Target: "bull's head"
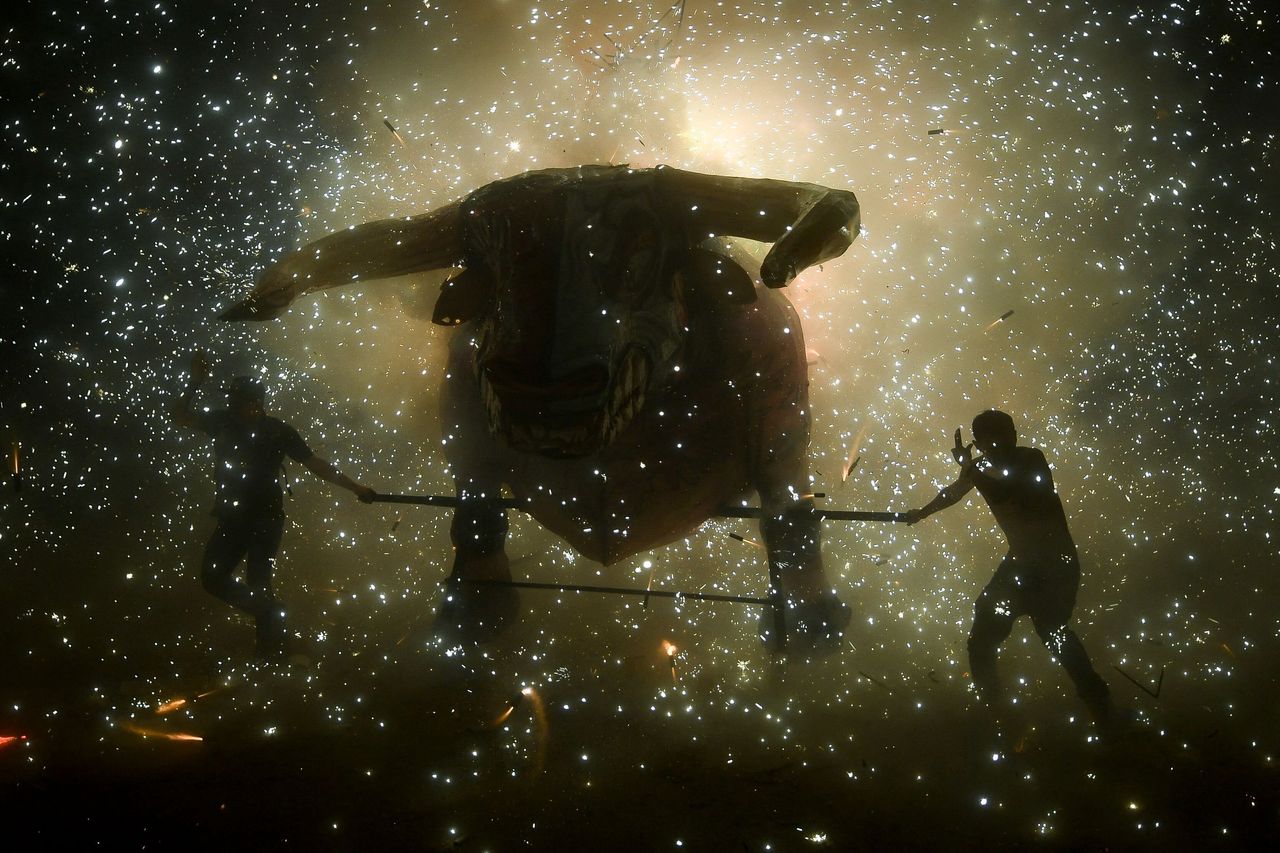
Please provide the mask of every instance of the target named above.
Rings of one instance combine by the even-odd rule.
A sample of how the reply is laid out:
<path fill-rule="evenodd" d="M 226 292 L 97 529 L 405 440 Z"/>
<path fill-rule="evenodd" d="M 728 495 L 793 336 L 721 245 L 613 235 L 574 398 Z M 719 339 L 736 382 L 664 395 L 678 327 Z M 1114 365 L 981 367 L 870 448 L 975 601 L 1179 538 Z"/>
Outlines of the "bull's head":
<path fill-rule="evenodd" d="M 800 269 L 841 254 L 858 231 L 858 210 L 854 195 L 805 184 L 708 176 L 667 169 L 640 171 L 619 167 L 584 167 L 530 173 L 485 186 L 462 201 L 418 218 L 371 223 L 334 234 L 293 253 L 268 270 L 249 299 L 222 315 L 227 319 L 272 317 L 300 293 L 361 279 L 380 278 L 433 268 L 464 267 L 443 285 L 432 319 L 438 324 L 463 327 L 475 345 L 475 374 L 494 434 L 516 449 L 556 456 L 585 456 L 607 445 L 636 416 L 652 386 L 671 370 L 686 329 L 687 300 L 692 289 L 742 302 L 755 298 L 752 280 L 730 259 L 697 247 L 710 237 L 732 235 L 776 243 L 760 269 L 765 285 L 784 286 Z"/>

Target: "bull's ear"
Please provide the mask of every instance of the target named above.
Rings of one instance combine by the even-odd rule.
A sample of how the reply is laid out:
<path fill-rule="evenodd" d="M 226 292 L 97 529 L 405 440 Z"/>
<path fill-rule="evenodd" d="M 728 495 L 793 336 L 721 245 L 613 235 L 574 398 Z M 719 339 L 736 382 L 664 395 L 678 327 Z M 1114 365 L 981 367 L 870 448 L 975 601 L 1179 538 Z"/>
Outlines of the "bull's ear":
<path fill-rule="evenodd" d="M 698 247 L 691 250 L 681 269 L 682 276 L 687 286 L 737 304 L 750 304 L 756 300 L 755 286 L 751 276 L 735 261 L 719 253 Z"/>
<path fill-rule="evenodd" d="M 475 318 L 484 312 L 493 294 L 493 280 L 485 270 L 468 268 L 444 282 L 434 307 L 432 319 L 433 323 L 444 326 L 456 326 Z"/>

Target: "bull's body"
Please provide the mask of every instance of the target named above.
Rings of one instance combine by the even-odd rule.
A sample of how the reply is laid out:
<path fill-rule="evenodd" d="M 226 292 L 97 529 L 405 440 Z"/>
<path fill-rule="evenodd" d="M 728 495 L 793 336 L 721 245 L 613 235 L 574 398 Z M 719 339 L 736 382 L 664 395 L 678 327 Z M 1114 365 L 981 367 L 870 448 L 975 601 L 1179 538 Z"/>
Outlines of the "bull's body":
<path fill-rule="evenodd" d="M 795 638 L 821 640 L 837 635 L 848 615 L 824 579 L 805 459 L 809 427 L 805 349 L 797 315 L 779 291 L 799 270 L 841 254 L 858 231 L 858 207 L 852 194 L 811 185 L 621 167 L 590 166 L 534 172 L 486 185 L 459 202 L 414 219 L 378 221 L 332 235 L 295 252 L 268 270 L 250 298 L 224 317 L 272 317 L 300 293 L 357 280 L 453 266 L 465 269 L 443 286 L 433 319 L 456 328 L 441 396 L 445 446 L 461 499 L 453 521 L 453 580 L 509 580 L 505 513 L 497 501 L 505 486 L 546 527 L 589 558 L 608 565 L 689 534 L 723 505 L 757 492 L 764 511 L 761 527 L 778 592 L 790 605 Z M 490 629 L 510 619 L 517 602 L 513 590 L 457 583 L 446 603 L 445 619 L 465 629 Z M 760 288 L 718 238 L 732 235 L 775 244 L 759 269 Z"/>
<path fill-rule="evenodd" d="M 638 416 L 609 445 L 587 457 L 559 458 L 510 449 L 487 429 L 487 414 L 473 374 L 471 335 L 465 326 L 455 332 L 441 398 L 441 414 L 446 436 L 445 451 L 463 496 L 498 495 L 504 483 L 537 521 L 590 559 L 609 564 L 682 538 L 703 523 L 720 506 L 758 490 L 766 504 L 791 500 L 789 490 L 805 494 L 805 448 L 808 442 L 807 375 L 803 341 L 795 311 L 779 292 L 764 290 L 752 305 L 711 304 L 689 316 L 689 334 L 676 360 L 681 369 L 659 378 Z"/>

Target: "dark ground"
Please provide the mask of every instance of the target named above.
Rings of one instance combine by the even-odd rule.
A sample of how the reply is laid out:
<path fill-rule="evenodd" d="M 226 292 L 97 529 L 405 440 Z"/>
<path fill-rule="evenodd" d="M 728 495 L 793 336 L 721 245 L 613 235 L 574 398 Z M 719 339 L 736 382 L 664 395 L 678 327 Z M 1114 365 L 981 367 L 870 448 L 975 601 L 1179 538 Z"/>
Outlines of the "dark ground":
<path fill-rule="evenodd" d="M 1144 695 L 1111 670 L 1113 691 L 1138 716 L 1124 736 L 1098 737 L 1062 692 L 1061 677 L 1016 630 L 1006 662 L 1026 661 L 1036 676 L 1003 728 L 969 703 L 956 672 L 892 673 L 889 654 L 842 651 L 821 662 L 774 661 L 744 642 L 737 665 L 715 663 L 721 654 L 679 651 L 675 681 L 660 644 L 675 622 L 661 608 L 639 615 L 631 637 L 620 640 L 599 629 L 609 613 L 585 616 L 587 631 L 537 647 L 555 615 L 536 611 L 502 642 L 452 655 L 428 644 L 422 625 L 382 646 L 354 636 L 309 642 L 317 660 L 308 667 L 214 662 L 195 647 L 173 665 L 183 676 L 135 675 L 109 687 L 128 666 L 85 670 L 55 650 L 10 671 L 20 684 L 46 683 L 14 705 L 10 680 L 0 727 L 27 737 L 0 750 L 0 801 L 11 849 L 638 850 L 1164 849 L 1266 849 L 1280 839 L 1276 766 L 1268 748 L 1239 733 L 1273 730 L 1266 702 L 1233 708 L 1229 717 L 1205 705 L 1206 688 L 1167 672 L 1158 699 Z M 518 673 L 532 648 L 545 675 L 504 721 L 497 722 L 525 680 Z M 214 633 L 236 652 L 246 652 L 248 626 L 229 621 Z M 191 697 L 217 691 L 163 716 L 155 710 L 164 698 Z M 820 697 L 847 668 L 856 672 L 837 701 Z M 162 733 L 196 733 L 203 741 L 166 741 Z M 588 604 L 598 612 L 616 605 L 598 599 Z M 718 614 L 742 627 L 744 614 Z"/>

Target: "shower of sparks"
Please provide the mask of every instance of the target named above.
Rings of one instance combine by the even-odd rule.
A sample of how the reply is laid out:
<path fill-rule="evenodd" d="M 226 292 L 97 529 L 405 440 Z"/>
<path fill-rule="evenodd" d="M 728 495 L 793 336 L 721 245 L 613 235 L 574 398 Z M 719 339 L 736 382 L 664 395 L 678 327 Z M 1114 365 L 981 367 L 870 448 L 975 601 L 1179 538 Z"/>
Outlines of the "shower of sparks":
<path fill-rule="evenodd" d="M 118 734 L 200 741 L 130 721 L 155 712 L 220 744 L 340 744 L 325 761 L 336 791 L 358 773 L 398 807 L 426 787 L 440 810 L 403 824 L 441 823 L 433 848 L 557 845 L 583 789 L 613 805 L 695 793 L 700 812 L 741 815 L 728 842 L 712 820 L 645 819 L 644 849 L 790 849 L 789 844 L 865 847 L 847 813 L 822 804 L 866 800 L 893 811 L 872 829 L 947 824 L 969 811 L 1012 845 L 1137 848 L 1185 838 L 1245 847 L 1262 814 L 1276 815 L 1274 711 L 1280 490 L 1276 200 L 1275 19 L 1264 3 L 846 0 L 647 3 L 617 0 L 282 4 L 97 1 L 37 4 L 1 27 L 0 232 L 7 253 L 0 437 L 11 444 L 14 488 L 0 495 L 6 662 L 0 702 L 0 738 L 6 795 L 37 796 L 24 774 L 79 767 L 87 779 L 166 747 Z M 201 590 L 199 552 L 212 527 L 209 442 L 168 422 L 194 348 L 208 350 L 214 368 L 195 405 L 220 408 L 226 379 L 252 373 L 268 387 L 268 407 L 345 472 L 383 493 L 452 493 L 436 408 L 449 332 L 428 322 L 439 281 L 426 276 L 308 296 L 272 324 L 215 322 L 271 262 L 310 239 L 373 219 L 418 214 L 524 170 L 606 162 L 807 181 L 857 192 L 865 229 L 849 251 L 785 289 L 800 318 L 810 369 L 810 489 L 841 475 L 840 505 L 874 511 L 918 507 L 956 476 L 950 435 L 988 406 L 1012 413 L 1022 442 L 1047 453 L 1085 571 L 1073 621 L 1118 702 L 1139 721 L 1141 760 L 1109 763 L 1067 682 L 1023 619 L 1002 649 L 1001 666 L 1012 697 L 998 718 L 1013 735 L 979 751 L 987 730 L 967 691 L 966 639 L 975 601 L 1004 549 L 980 500 L 923 524 L 823 524 L 822 553 L 829 581 L 854 614 L 846 637 L 821 660 L 768 654 L 759 641 L 759 607 L 530 591 L 512 633 L 477 647 L 429 634 L 451 564 L 449 510 L 364 507 L 290 463 L 286 534 L 273 579 L 300 655 L 293 665 L 251 663 L 253 625 Z M 695 589 L 750 597 L 769 584 L 767 549 L 717 519 L 655 552 L 609 567 L 594 565 L 514 511 L 507 553 L 533 555 L 521 575 L 539 581 Z M 655 646 L 680 636 L 680 680 L 655 661 Z M 1213 789 L 1222 801 L 1189 804 L 1190 793 Z M 237 689 L 195 693 L 234 674 Z M 530 800 L 533 777 L 554 793 Z"/>

